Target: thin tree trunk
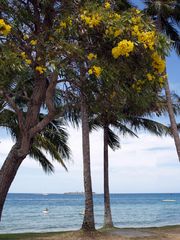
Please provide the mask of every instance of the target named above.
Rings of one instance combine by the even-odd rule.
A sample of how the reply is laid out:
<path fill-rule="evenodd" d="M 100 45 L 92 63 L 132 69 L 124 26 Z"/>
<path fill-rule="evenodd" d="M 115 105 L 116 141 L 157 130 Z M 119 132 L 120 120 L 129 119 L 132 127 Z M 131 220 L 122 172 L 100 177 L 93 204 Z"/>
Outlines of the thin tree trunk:
<path fill-rule="evenodd" d="M 87 106 L 83 96 L 82 97 L 81 107 L 82 121 L 82 138 L 83 158 L 83 167 L 84 181 L 85 201 L 85 209 L 83 222 L 82 227 L 83 230 L 90 231 L 94 231 L 95 229 L 94 216 L 93 202 L 92 185 L 91 177 L 90 160 L 90 152 L 89 133 L 89 126 L 88 119 Z"/>
<path fill-rule="evenodd" d="M 169 119 L 170 119 L 172 133 L 173 135 L 176 148 L 179 160 L 180 162 L 180 139 L 177 126 L 174 113 L 172 103 L 170 91 L 168 80 L 166 77 L 165 86 L 165 91 L 167 103 Z"/>
<path fill-rule="evenodd" d="M 11 149 L 6 159 L 1 168 L 0 173 L 0 220 L 1 220 L 3 208 L 7 194 L 12 183 L 18 170 L 18 169 L 22 162 L 25 157 L 19 157 L 18 154 L 18 144 L 16 143 Z"/>
<path fill-rule="evenodd" d="M 113 227 L 112 217 L 111 210 L 110 201 L 109 184 L 109 175 L 108 152 L 108 126 L 105 126 L 104 129 L 104 226 L 105 228 L 109 228 Z"/>
<path fill-rule="evenodd" d="M 171 96 L 170 91 L 168 79 L 168 77 L 166 77 L 165 84 L 165 90 L 167 105 L 168 109 L 168 113 L 171 125 L 171 128 L 174 139 L 175 144 L 177 153 L 180 162 L 180 139 L 177 127 L 177 123 L 176 122 L 174 113 L 173 108 Z M 157 18 L 157 28 L 159 32 L 162 32 L 162 25 L 160 15 L 158 15 Z M 166 70 L 165 68 L 164 74 L 166 75 Z"/>

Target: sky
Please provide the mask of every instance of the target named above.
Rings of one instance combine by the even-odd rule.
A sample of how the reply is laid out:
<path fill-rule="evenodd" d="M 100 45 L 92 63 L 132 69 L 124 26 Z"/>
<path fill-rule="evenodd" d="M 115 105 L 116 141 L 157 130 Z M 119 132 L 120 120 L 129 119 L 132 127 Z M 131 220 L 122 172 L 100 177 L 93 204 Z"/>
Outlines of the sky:
<path fill-rule="evenodd" d="M 139 138 L 125 137 L 120 136 L 121 142 L 121 148 L 114 152 L 109 150 L 110 168 L 110 189 L 111 193 L 157 193 L 168 192 L 166 193 L 180 192 L 180 166 L 174 144 L 173 139 L 169 137 L 157 137 L 146 132 L 141 132 L 138 134 Z M 10 189 L 11 193 L 61 193 L 68 192 L 83 191 L 82 158 L 82 154 L 81 129 L 74 129 L 69 126 L 69 143 L 72 153 L 71 160 L 67 161 L 68 173 L 58 164 L 54 162 L 56 169 L 54 174 L 50 175 L 46 175 L 36 161 L 27 157 L 22 164 L 14 181 Z M 92 177 L 93 191 L 99 193 L 103 193 L 103 145 L 102 147 L 103 134 L 101 130 L 90 134 L 91 154 Z M 180 94 L 180 60 L 173 51 L 167 59 L 167 69 L 171 90 Z M 14 143 L 4 129 L 0 129 L 0 167 Z M 168 116 L 160 119 L 163 122 L 168 122 Z M 180 117 L 177 121 L 180 122 Z"/>

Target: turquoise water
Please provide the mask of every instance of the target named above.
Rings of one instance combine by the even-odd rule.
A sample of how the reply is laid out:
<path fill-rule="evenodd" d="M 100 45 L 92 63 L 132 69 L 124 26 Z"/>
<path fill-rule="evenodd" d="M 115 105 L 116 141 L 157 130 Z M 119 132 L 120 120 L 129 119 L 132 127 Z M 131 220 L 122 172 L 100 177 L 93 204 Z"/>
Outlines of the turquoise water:
<path fill-rule="evenodd" d="M 39 194 L 9 194 L 3 212 L 2 221 L 0 224 L 0 232 L 2 233 L 33 232 L 40 232 L 70 230 L 79 229 L 83 220 L 84 196 L 80 195 L 54 194 L 45 195 Z M 113 220 L 115 225 L 119 227 L 150 227 L 155 226 L 178 225 L 180 224 L 180 194 L 111 194 L 111 201 Z M 103 195 L 99 194 L 94 194 L 95 216 L 96 227 L 101 227 L 103 224 Z M 46 207 L 50 211 L 46 214 L 42 212 Z M 162 201 L 163 200 L 176 200 L 171 202 Z"/>

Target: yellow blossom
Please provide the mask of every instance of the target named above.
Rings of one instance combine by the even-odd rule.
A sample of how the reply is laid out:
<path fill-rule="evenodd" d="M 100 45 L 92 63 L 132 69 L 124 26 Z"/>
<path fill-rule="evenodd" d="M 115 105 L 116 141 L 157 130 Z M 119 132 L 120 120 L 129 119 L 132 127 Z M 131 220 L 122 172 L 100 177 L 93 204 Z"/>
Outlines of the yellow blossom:
<path fill-rule="evenodd" d="M 87 57 L 89 61 L 90 59 L 90 61 L 97 58 L 97 55 L 92 53 L 89 53 Z"/>
<path fill-rule="evenodd" d="M 89 25 L 90 29 L 91 28 L 95 27 L 99 25 L 102 19 L 102 17 L 97 13 L 98 14 L 93 14 L 90 16 L 86 16 L 88 15 L 83 14 L 80 16 L 81 20 L 85 22 L 86 25 Z"/>
<path fill-rule="evenodd" d="M 97 78 L 98 77 L 100 76 L 102 71 L 101 67 L 97 66 L 94 65 L 93 67 L 88 70 L 89 75 L 90 75 L 94 74 Z"/>
<path fill-rule="evenodd" d="M 5 23 L 4 19 L 0 19 L 0 35 L 2 35 L 7 36 L 10 32 L 12 27 L 9 25 Z"/>
<path fill-rule="evenodd" d="M 89 69 L 88 71 L 89 75 L 92 75 L 93 73 L 93 69 Z"/>
<path fill-rule="evenodd" d="M 139 27 L 140 26 L 137 25 L 133 26 L 132 31 L 132 35 L 135 36 L 139 34 Z"/>
<path fill-rule="evenodd" d="M 66 28 L 67 26 L 66 22 L 62 21 L 60 23 L 60 27 L 62 28 Z"/>
<path fill-rule="evenodd" d="M 4 20 L 5 19 L 0 19 L 0 27 L 4 26 L 6 24 Z"/>
<path fill-rule="evenodd" d="M 5 27 L 4 31 L 3 29 L 3 33 L 6 37 L 10 32 L 12 27 L 11 26 L 6 24 Z"/>
<path fill-rule="evenodd" d="M 144 46 L 144 48 L 149 48 L 150 50 L 154 50 L 155 38 L 155 33 L 154 31 L 150 31 L 148 32 L 137 32 L 138 40 L 141 44 L 142 42 Z"/>
<path fill-rule="evenodd" d="M 148 80 L 151 81 L 154 79 L 154 76 L 153 76 L 149 73 L 146 75 Z"/>
<path fill-rule="evenodd" d="M 136 8 L 136 13 L 139 14 L 141 13 L 141 11 L 137 9 Z"/>
<path fill-rule="evenodd" d="M 159 74 L 160 72 L 160 74 L 164 72 L 165 68 L 165 60 L 162 59 L 160 55 L 159 56 L 157 52 L 154 52 L 151 56 L 153 60 L 152 65 L 158 72 Z"/>
<path fill-rule="evenodd" d="M 113 15 L 115 20 L 117 20 L 121 19 L 121 16 L 119 14 L 115 13 Z"/>
<path fill-rule="evenodd" d="M 29 39 L 29 36 L 27 34 L 23 36 L 24 41 L 25 40 Z"/>
<path fill-rule="evenodd" d="M 21 54 L 20 54 L 23 59 L 25 59 L 27 57 L 25 52 L 21 52 Z"/>
<path fill-rule="evenodd" d="M 31 39 L 30 44 L 33 46 L 37 45 L 37 40 L 32 40 Z"/>
<path fill-rule="evenodd" d="M 43 74 L 45 72 L 46 68 L 47 67 L 40 66 L 36 66 L 35 70 L 36 69 L 37 72 L 38 70 L 39 74 Z"/>
<path fill-rule="evenodd" d="M 128 57 L 130 52 L 132 52 L 134 48 L 134 43 L 131 41 L 129 41 L 125 39 L 125 40 L 120 41 L 118 44 L 118 46 L 114 47 L 112 50 L 112 54 L 115 59 L 119 57 L 120 56 L 124 56 Z"/>
<path fill-rule="evenodd" d="M 106 2 L 105 4 L 105 8 L 108 9 L 110 9 L 111 5 L 109 2 Z"/>
<path fill-rule="evenodd" d="M 114 37 L 118 37 L 122 32 L 120 29 L 118 31 L 117 29 L 114 33 Z"/>
<path fill-rule="evenodd" d="M 32 62 L 30 59 L 25 59 L 26 64 L 30 65 Z"/>
<path fill-rule="evenodd" d="M 131 20 L 133 24 L 137 24 L 141 22 L 141 17 L 139 16 L 135 17 L 132 17 Z"/>

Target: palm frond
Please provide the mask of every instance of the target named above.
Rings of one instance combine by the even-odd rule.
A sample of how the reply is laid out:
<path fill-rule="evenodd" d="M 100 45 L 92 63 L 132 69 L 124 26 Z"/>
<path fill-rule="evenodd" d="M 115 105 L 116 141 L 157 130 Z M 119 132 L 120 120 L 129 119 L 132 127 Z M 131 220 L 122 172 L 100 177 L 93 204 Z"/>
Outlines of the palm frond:
<path fill-rule="evenodd" d="M 115 150 L 119 148 L 120 146 L 120 142 L 119 144 L 120 141 L 118 136 L 109 128 L 108 129 L 108 146 L 113 150 Z"/>
<path fill-rule="evenodd" d="M 50 174 L 54 172 L 54 166 L 52 164 L 46 157 L 42 152 L 42 151 L 38 149 L 35 145 L 32 145 L 32 146 L 29 153 L 30 157 L 36 160 L 37 161 L 38 161 L 45 173 Z"/>
<path fill-rule="evenodd" d="M 130 118 L 129 121 L 131 128 L 135 130 L 133 131 L 137 131 L 141 129 L 145 129 L 144 130 L 156 135 L 156 136 L 171 135 L 171 133 L 168 127 L 163 124 L 150 119 L 138 117 L 136 118 Z"/>
<path fill-rule="evenodd" d="M 128 134 L 129 135 L 132 137 L 139 137 L 129 128 L 127 128 L 129 127 L 125 125 L 128 125 L 127 121 L 125 120 L 123 124 L 121 121 L 122 120 L 118 121 L 117 122 L 112 124 L 111 126 L 116 128 L 120 134 L 122 134 L 124 136 Z"/>

